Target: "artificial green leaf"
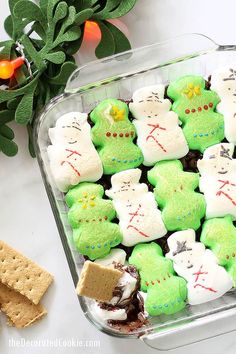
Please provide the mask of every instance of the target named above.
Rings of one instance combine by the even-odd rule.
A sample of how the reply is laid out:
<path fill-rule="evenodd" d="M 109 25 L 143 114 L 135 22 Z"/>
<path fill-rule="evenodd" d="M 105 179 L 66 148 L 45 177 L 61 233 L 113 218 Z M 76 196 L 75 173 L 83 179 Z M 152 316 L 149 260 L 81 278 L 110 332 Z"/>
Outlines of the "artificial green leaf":
<path fill-rule="evenodd" d="M 14 12 L 14 6 L 20 1 L 22 0 L 8 0 L 9 6 L 9 8 L 12 15 Z"/>
<path fill-rule="evenodd" d="M 14 110 L 9 110 L 11 109 L 7 110 L 8 109 L 0 111 L 0 126 L 5 124 L 13 120 L 14 120 L 14 116 L 15 112 Z"/>
<path fill-rule="evenodd" d="M 99 2 L 96 0 L 77 0 L 76 3 L 77 3 L 76 8 L 83 10 L 84 9 L 91 8 L 97 3 Z"/>
<path fill-rule="evenodd" d="M 13 130 L 6 125 L 1 125 L 0 128 L 0 135 L 4 136 L 6 138 L 11 140 L 14 139 L 14 134 Z"/>
<path fill-rule="evenodd" d="M 13 25 L 12 16 L 10 15 L 5 19 L 4 24 L 4 28 L 9 37 L 12 37 L 13 35 Z"/>
<path fill-rule="evenodd" d="M 44 104 L 47 104 L 50 100 L 52 98 L 50 88 L 47 84 L 45 88 L 44 100 Z"/>
<path fill-rule="evenodd" d="M 33 43 L 29 37 L 30 36 L 24 35 L 21 38 L 21 42 L 23 45 L 25 49 L 25 51 L 28 57 L 29 60 L 29 57 L 36 67 L 40 72 L 46 69 L 46 64 L 43 59 L 42 56 L 44 55 L 40 52 L 39 54 L 36 48 L 34 47 Z"/>
<path fill-rule="evenodd" d="M 109 18 L 110 11 L 111 13 L 119 4 L 121 0 L 108 0 L 105 2 L 105 6 L 102 7 L 102 8 L 95 12 L 93 18 L 96 19 L 100 19 L 100 20 Z"/>
<path fill-rule="evenodd" d="M 10 12 L 11 12 L 13 28 L 12 35 L 11 37 L 15 40 L 19 39 L 20 37 L 23 33 L 24 26 L 24 22 L 20 19 L 16 18 L 14 15 L 14 8 L 17 3 L 22 0 L 8 0 L 9 4 Z"/>
<path fill-rule="evenodd" d="M 50 21 L 54 21 L 53 20 L 54 9 L 58 2 L 62 0 L 49 0 L 47 6 L 47 16 L 48 24 Z"/>
<path fill-rule="evenodd" d="M 40 74 L 38 74 L 38 75 L 34 77 L 34 79 L 24 86 L 18 89 L 10 90 L 0 90 L 0 103 L 10 100 L 16 97 L 18 97 L 31 92 L 35 90 L 35 85 L 37 85 L 38 80 L 40 76 Z"/>
<path fill-rule="evenodd" d="M 27 126 L 28 136 L 28 147 L 31 157 L 35 158 L 36 156 L 34 148 L 33 140 L 34 142 L 33 135 L 33 131 L 32 126 L 28 124 Z"/>
<path fill-rule="evenodd" d="M 22 18 L 27 18 L 33 21 L 38 21 L 42 24 L 45 20 L 43 14 L 41 10 L 36 4 L 31 1 L 27 0 L 19 0 L 15 5 L 13 11 L 14 16 L 17 18 L 24 19 Z"/>
<path fill-rule="evenodd" d="M 48 0 L 39 0 L 39 3 L 41 10 L 44 14 L 46 16 L 47 14 Z"/>
<path fill-rule="evenodd" d="M 61 2 L 56 6 L 56 10 L 54 15 L 53 18 L 53 22 L 56 23 L 66 17 L 66 16 L 68 12 L 68 6 L 66 2 L 64 1 Z"/>
<path fill-rule="evenodd" d="M 79 49 L 82 43 L 84 34 L 84 24 L 81 28 L 81 34 L 80 38 L 75 41 L 74 41 L 64 44 L 64 48 L 67 55 L 73 55 L 78 52 Z"/>
<path fill-rule="evenodd" d="M 67 62 L 66 62 L 62 65 L 59 74 L 54 77 L 49 79 L 50 84 L 57 85 L 66 85 L 68 78 L 77 67 L 76 64 L 73 63 L 69 61 Z"/>
<path fill-rule="evenodd" d="M 45 24 L 45 18 L 41 10 L 36 4 L 31 1 L 27 0 L 19 0 L 15 5 L 13 11 L 14 16 L 19 19 L 26 19 L 30 21 L 28 23 L 32 21 L 39 21 L 41 25 Z"/>
<path fill-rule="evenodd" d="M 46 34 L 44 29 L 39 22 L 34 22 L 32 26 L 32 29 L 45 43 L 46 39 Z M 36 43 L 39 41 L 35 41 L 35 38 L 34 41 Z"/>
<path fill-rule="evenodd" d="M 102 58 L 108 56 L 109 56 L 115 53 L 115 42 L 112 34 L 108 27 L 101 21 L 97 21 L 98 24 L 101 31 L 101 39 L 98 45 L 95 50 L 95 55 L 96 53 L 97 58 Z"/>
<path fill-rule="evenodd" d="M 58 44 L 60 43 L 74 41 L 79 39 L 81 35 L 81 32 L 80 27 L 76 26 L 72 27 L 59 38 L 58 39 Z"/>
<path fill-rule="evenodd" d="M 14 44 L 15 44 L 14 41 L 10 40 L 4 42 L 0 42 L 0 58 L 3 59 L 10 59 L 11 57 L 11 51 Z"/>
<path fill-rule="evenodd" d="M 131 46 L 129 41 L 125 35 L 115 26 L 111 23 L 107 21 L 105 21 L 105 24 L 111 32 L 113 36 L 115 43 L 115 54 L 123 52 L 131 49 Z"/>
<path fill-rule="evenodd" d="M 45 57 L 45 59 L 55 64 L 61 64 L 65 61 L 66 57 L 65 53 L 61 51 L 57 51 L 59 52 L 51 53 L 47 54 Z"/>
<path fill-rule="evenodd" d="M 99 15 L 99 19 L 112 19 L 117 18 L 123 16 L 129 12 L 134 6 L 137 1 L 138 0 L 121 0 L 118 6 L 113 8 L 113 9 L 108 12 L 105 11 L 105 12 Z M 109 0 L 112 2 L 117 3 L 117 1 L 115 0 Z"/>
<path fill-rule="evenodd" d="M 35 101 L 35 109 L 34 114 L 35 116 L 38 115 L 39 111 L 45 106 L 46 102 L 46 95 L 48 95 L 48 85 L 44 85 L 44 83 L 42 82 L 46 81 L 45 82 L 49 80 L 45 80 L 43 81 L 42 79 L 40 80 L 39 80 L 37 89 L 38 89 L 37 99 Z"/>
<path fill-rule="evenodd" d="M 33 92 L 26 94 L 23 96 L 16 110 L 15 115 L 15 121 L 20 124 L 25 125 L 32 120 L 33 107 L 34 91 Z"/>
<path fill-rule="evenodd" d="M 68 9 L 68 15 L 64 22 L 62 24 L 60 32 L 63 33 L 72 25 L 73 25 L 74 21 L 75 21 L 76 11 L 74 7 L 75 6 L 70 6 Z"/>
<path fill-rule="evenodd" d="M 4 137 L 5 136 L 0 135 L 0 150 L 6 155 L 10 157 L 15 156 L 17 153 L 18 152 L 18 148 L 15 142 Z"/>
<path fill-rule="evenodd" d="M 17 97 L 12 99 L 11 99 L 7 101 L 7 108 L 10 110 L 14 111 L 17 107 L 20 101 L 19 97 Z"/>
<path fill-rule="evenodd" d="M 74 7 L 75 6 L 70 6 L 69 8 L 67 17 L 62 22 L 61 28 L 57 34 L 57 36 L 53 43 L 52 47 L 54 48 L 66 40 L 67 36 L 63 37 L 63 36 L 67 30 L 68 32 L 69 26 L 70 28 L 72 24 L 73 25 L 75 19 L 76 11 Z M 78 37 L 79 39 L 78 35 L 75 39 L 75 41 Z M 74 40 L 74 39 L 70 39 L 73 40 Z"/>
<path fill-rule="evenodd" d="M 42 39 L 31 38 L 31 41 L 34 47 L 35 45 L 36 49 L 37 47 L 39 51 L 45 46 L 45 41 L 44 39 L 40 40 Z"/>
<path fill-rule="evenodd" d="M 92 17 L 92 16 L 94 12 L 92 9 L 85 9 L 76 14 L 75 18 L 75 22 L 78 26 L 82 25 L 85 21 Z"/>

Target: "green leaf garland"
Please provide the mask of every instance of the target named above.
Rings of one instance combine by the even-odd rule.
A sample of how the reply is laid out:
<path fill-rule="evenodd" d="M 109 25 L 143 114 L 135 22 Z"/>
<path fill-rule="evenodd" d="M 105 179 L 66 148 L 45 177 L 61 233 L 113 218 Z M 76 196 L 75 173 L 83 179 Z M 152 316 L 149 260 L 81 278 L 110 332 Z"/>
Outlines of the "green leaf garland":
<path fill-rule="evenodd" d="M 96 57 L 101 58 L 130 49 L 130 44 L 127 38 L 117 27 L 107 20 L 123 16 L 132 9 L 138 0 L 40 0 L 36 3 L 32 0 L 9 0 L 10 15 L 4 20 L 4 27 L 10 39 L 6 41 L 0 42 L 0 60 L 12 60 L 19 56 L 23 53 L 30 64 L 31 72 L 29 72 L 26 65 L 16 70 L 14 77 L 8 80 L 0 80 L 0 151 L 9 156 L 13 156 L 19 151 L 14 141 L 14 132 L 7 124 L 14 120 L 19 124 L 26 125 L 29 137 L 29 149 L 31 156 L 35 156 L 33 145 L 34 141 L 32 130 L 36 115 L 48 102 L 51 98 L 63 92 L 68 78 L 76 68 L 73 56 L 80 48 L 84 37 L 85 22 L 89 20 L 94 21 L 98 24 L 101 32 L 101 38 L 95 50 Z"/>

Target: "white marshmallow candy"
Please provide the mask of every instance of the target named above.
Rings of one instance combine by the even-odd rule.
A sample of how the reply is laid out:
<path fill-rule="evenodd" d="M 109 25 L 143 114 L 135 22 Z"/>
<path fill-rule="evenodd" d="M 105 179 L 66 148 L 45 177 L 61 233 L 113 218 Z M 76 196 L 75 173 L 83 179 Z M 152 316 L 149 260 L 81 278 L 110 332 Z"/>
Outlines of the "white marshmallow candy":
<path fill-rule="evenodd" d="M 236 160 L 232 158 L 234 150 L 234 145 L 231 143 L 221 143 L 212 146 L 206 149 L 203 155 L 203 159 L 197 161 L 197 166 L 201 176 L 199 186 L 201 192 L 203 192 L 206 200 L 206 218 L 222 217 L 228 214 L 232 216 L 235 221 L 236 217 Z"/>
<path fill-rule="evenodd" d="M 111 310 L 102 309 L 99 305 L 99 303 L 95 302 L 93 306 L 92 311 L 99 322 L 105 323 L 109 320 L 120 321 L 126 320 L 127 318 L 127 314 L 125 309 L 120 309 L 122 308 L 115 307 Z"/>
<path fill-rule="evenodd" d="M 179 122 L 177 114 L 169 109 L 171 109 L 171 103 L 168 99 L 164 99 L 164 85 L 154 85 L 139 89 L 135 91 L 132 98 L 134 101 L 129 104 L 129 108 L 135 119 L 133 121 L 137 131 L 137 144 L 142 151 L 144 158 L 143 164 L 147 166 L 153 166 L 157 161 L 174 159 L 178 159 L 186 155 L 189 150 L 187 143 L 182 130 L 179 126 Z"/>
<path fill-rule="evenodd" d="M 218 69 L 212 74 L 211 79 L 211 89 L 217 92 L 217 93 L 222 101 L 217 105 L 217 111 L 224 115 L 225 136 L 228 141 L 236 146 L 236 69 L 231 67 L 223 67 Z"/>
<path fill-rule="evenodd" d="M 173 261 L 174 269 L 178 275 L 182 277 L 187 281 L 188 297 L 188 301 L 190 305 L 196 305 L 217 299 L 222 296 L 233 287 L 233 282 L 230 276 L 223 267 L 219 266 L 216 258 L 212 251 L 205 249 L 204 244 L 195 241 L 195 231 L 191 229 L 186 230 L 173 233 L 167 240 L 170 251 L 165 256 Z"/>
<path fill-rule="evenodd" d="M 69 188 L 83 181 L 94 182 L 101 178 L 103 172 L 102 163 L 96 150 L 92 143 L 90 135 L 91 128 L 87 121 L 87 114 L 78 112 L 71 112 L 64 115 L 57 120 L 55 128 L 49 128 L 49 136 L 52 143 L 47 149 L 49 158 L 51 171 L 56 184 L 59 190 L 63 192 L 67 192 Z"/>
<path fill-rule="evenodd" d="M 94 262 L 104 266 L 111 266 L 115 263 L 119 263 L 123 265 L 125 264 L 126 257 L 126 253 L 124 250 L 117 248 L 113 248 L 108 255 L 102 258 L 98 259 L 97 258 Z"/>
<path fill-rule="evenodd" d="M 116 210 L 120 228 L 123 235 L 123 239 L 122 244 L 126 246 L 133 246 L 139 243 L 152 241 L 164 236 L 167 232 L 161 217 L 161 213 L 157 206 L 153 193 L 149 192 L 146 184 L 139 182 L 141 175 L 141 169 L 132 169 L 120 172 L 112 176 L 111 181 L 113 187 L 105 192 L 107 196 L 113 199 L 113 204 Z"/>

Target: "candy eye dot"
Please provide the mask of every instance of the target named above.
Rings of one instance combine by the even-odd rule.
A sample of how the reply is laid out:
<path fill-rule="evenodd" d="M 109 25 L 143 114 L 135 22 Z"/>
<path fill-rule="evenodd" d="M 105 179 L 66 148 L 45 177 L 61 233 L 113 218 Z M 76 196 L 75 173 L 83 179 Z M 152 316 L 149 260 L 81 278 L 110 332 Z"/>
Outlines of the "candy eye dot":
<path fill-rule="evenodd" d="M 229 90 L 231 90 L 230 86 L 228 89 Z"/>

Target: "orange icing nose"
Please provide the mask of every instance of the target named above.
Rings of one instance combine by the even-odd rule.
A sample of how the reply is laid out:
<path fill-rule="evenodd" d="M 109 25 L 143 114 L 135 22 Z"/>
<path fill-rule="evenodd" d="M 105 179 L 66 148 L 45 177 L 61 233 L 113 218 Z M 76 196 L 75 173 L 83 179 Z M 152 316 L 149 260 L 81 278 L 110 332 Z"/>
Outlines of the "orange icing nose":
<path fill-rule="evenodd" d="M 0 78 L 3 79 L 10 79 L 14 74 L 15 69 L 16 69 L 23 65 L 24 63 L 24 59 L 20 57 L 11 61 L 5 60 L 0 61 Z"/>

